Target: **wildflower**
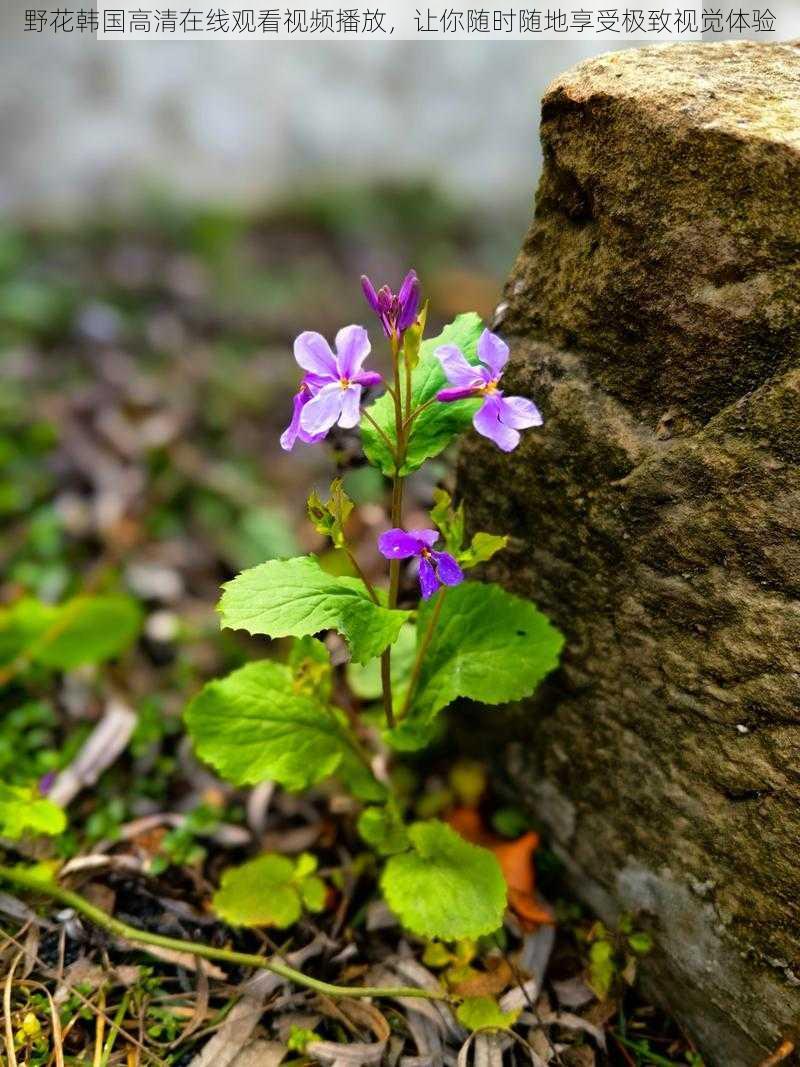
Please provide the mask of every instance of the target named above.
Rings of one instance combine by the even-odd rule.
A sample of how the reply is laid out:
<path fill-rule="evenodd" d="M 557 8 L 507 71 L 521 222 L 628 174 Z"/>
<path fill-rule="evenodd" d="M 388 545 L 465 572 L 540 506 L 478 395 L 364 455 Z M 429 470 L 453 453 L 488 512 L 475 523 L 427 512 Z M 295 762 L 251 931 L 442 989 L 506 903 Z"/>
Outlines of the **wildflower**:
<path fill-rule="evenodd" d="M 54 771 L 50 771 L 41 776 L 38 783 L 38 791 L 41 796 L 47 796 L 52 789 L 56 779 L 56 774 Z"/>
<path fill-rule="evenodd" d="M 437 530 L 416 530 L 406 531 L 396 528 L 388 531 L 381 535 L 378 541 L 379 550 L 384 557 L 390 559 L 405 559 L 414 556 L 419 558 L 419 580 L 422 597 L 427 600 L 442 585 L 454 586 L 463 581 L 464 575 L 456 560 L 448 552 L 434 551 L 432 547 L 441 536 Z"/>
<path fill-rule="evenodd" d="M 352 325 L 339 330 L 336 337 L 336 355 L 332 352 L 326 340 L 318 333 L 307 331 L 298 336 L 294 345 L 294 356 L 299 366 L 307 372 L 294 399 L 292 420 L 280 440 L 283 449 L 290 450 L 298 438 L 308 444 L 323 439 L 334 424 L 348 429 L 359 423 L 362 388 L 376 385 L 381 382 L 381 374 L 362 370 L 362 365 L 372 349 L 366 330 L 362 326 Z"/>
<path fill-rule="evenodd" d="M 365 275 L 361 279 L 363 292 L 368 302 L 379 318 L 386 336 L 390 337 L 394 334 L 402 334 L 416 321 L 420 298 L 420 288 L 416 272 L 412 269 L 407 273 L 398 294 L 394 294 L 388 285 L 384 285 L 380 290 L 376 291 L 370 279 Z"/>
<path fill-rule="evenodd" d="M 281 436 L 280 441 L 281 447 L 287 451 L 291 451 L 297 439 L 307 444 L 312 444 L 324 439 L 326 433 L 309 434 L 301 428 L 300 422 L 302 409 L 314 395 L 312 382 L 308 380 L 313 377 L 309 375 L 301 382 L 299 390 L 293 399 L 293 411 L 291 420 L 289 425 Z"/>
<path fill-rule="evenodd" d="M 444 345 L 434 350 L 452 387 L 437 393 L 437 399 L 446 403 L 472 397 L 484 397 L 483 403 L 472 419 L 477 432 L 493 441 L 502 451 L 511 452 L 520 442 L 519 430 L 542 424 L 542 417 L 537 407 L 531 400 L 521 397 L 505 397 L 498 387 L 509 353 L 508 346 L 497 336 L 486 329 L 478 340 L 477 351 L 480 364 L 471 366 L 456 345 Z"/>

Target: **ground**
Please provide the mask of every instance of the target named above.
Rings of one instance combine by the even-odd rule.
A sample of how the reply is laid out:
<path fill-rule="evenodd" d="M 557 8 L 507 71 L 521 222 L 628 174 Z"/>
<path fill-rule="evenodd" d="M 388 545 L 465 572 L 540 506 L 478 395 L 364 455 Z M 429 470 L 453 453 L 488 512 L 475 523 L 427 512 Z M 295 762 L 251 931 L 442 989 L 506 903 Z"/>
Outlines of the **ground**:
<path fill-rule="evenodd" d="M 519 998 L 518 1042 L 480 1038 L 475 1051 L 486 1063 L 537 1062 L 590 1065 L 702 1064 L 688 1041 L 635 992 L 636 960 L 649 949 L 634 916 L 608 932 L 562 893 L 557 862 L 544 843 L 536 851 L 537 905 L 556 925 L 511 920 L 500 941 L 450 947 L 408 940 L 375 898 L 374 869 L 354 830 L 354 811 L 334 787 L 299 798 L 267 787 L 236 793 L 196 762 L 182 732 L 181 715 L 188 700 L 208 678 L 277 649 L 220 632 L 214 610 L 221 584 L 242 568 L 272 557 L 323 548 L 303 520 L 307 488 L 341 472 L 359 508 L 355 525 L 363 568 L 379 574 L 374 532 L 386 521 L 382 479 L 357 461 L 357 437 L 342 433 L 334 455 L 300 447 L 288 457 L 277 445 L 297 382 L 290 341 L 303 328 L 331 335 L 345 322 L 366 320 L 357 278 L 363 270 L 396 283 L 408 265 L 416 266 L 442 320 L 466 308 L 489 316 L 507 266 L 495 229 L 444 202 L 428 189 L 385 189 L 328 194 L 247 219 L 221 210 L 182 210 L 160 200 L 147 204 L 138 219 L 68 230 L 27 226 L 0 231 L 0 522 L 0 598 L 7 606 L 26 593 L 52 603 L 79 592 L 126 592 L 142 605 L 145 625 L 137 645 L 103 669 L 0 674 L 0 775 L 5 784 L 50 783 L 53 773 L 80 766 L 82 776 L 70 793 L 68 830 L 56 837 L 0 842 L 4 862 L 58 859 L 66 881 L 108 912 L 138 928 L 253 952 L 283 951 L 315 977 L 354 984 L 387 972 L 403 985 L 445 980 L 456 990 Z M 359 1042 L 341 1062 L 452 1063 L 465 1036 L 451 1021 L 403 1003 L 338 1002 L 233 968 L 201 967 L 195 958 L 146 954 L 39 897 L 0 895 L 7 1063 L 247 1064 L 333 1062 L 343 1053 L 330 1042 Z M 232 931 L 210 913 L 209 898 L 224 868 L 263 851 L 315 854 L 330 888 L 323 912 L 284 931 Z M 501 839 L 521 839 L 535 829 L 483 769 L 442 745 L 427 759 L 402 770 L 411 806 L 423 816 L 478 804 L 476 817 Z M 113 703 L 132 730 L 106 737 L 87 767 L 85 741 Z M 422 519 L 435 481 L 449 482 L 451 467 L 446 461 L 411 483 L 412 507 Z"/>

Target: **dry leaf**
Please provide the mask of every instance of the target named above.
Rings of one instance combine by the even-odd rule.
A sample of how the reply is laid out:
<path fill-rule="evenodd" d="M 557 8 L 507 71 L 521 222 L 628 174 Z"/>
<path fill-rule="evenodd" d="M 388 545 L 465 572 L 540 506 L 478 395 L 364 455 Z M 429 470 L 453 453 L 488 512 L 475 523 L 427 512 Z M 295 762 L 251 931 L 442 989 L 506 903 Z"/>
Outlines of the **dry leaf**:
<path fill-rule="evenodd" d="M 507 883 L 509 905 L 525 929 L 533 929 L 538 925 L 554 923 L 554 917 L 551 911 L 536 900 L 533 855 L 539 844 L 539 835 L 532 831 L 511 842 L 487 831 L 477 810 L 470 808 L 456 808 L 448 815 L 448 822 L 461 836 L 472 843 L 483 846 L 493 852 L 499 862 Z"/>

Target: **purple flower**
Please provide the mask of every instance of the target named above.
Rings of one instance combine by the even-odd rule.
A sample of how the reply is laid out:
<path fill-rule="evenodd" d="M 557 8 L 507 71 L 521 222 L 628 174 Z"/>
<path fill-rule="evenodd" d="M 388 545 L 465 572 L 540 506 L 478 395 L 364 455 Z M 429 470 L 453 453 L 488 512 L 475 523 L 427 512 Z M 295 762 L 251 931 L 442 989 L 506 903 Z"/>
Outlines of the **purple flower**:
<path fill-rule="evenodd" d="M 281 446 L 289 451 L 297 439 L 309 444 L 323 439 L 334 424 L 348 429 L 359 423 L 362 388 L 379 384 L 383 378 L 376 372 L 362 371 L 362 365 L 372 349 L 366 330 L 362 326 L 352 325 L 339 330 L 336 337 L 336 355 L 332 352 L 326 340 L 318 333 L 307 331 L 298 336 L 294 344 L 294 355 L 297 363 L 307 372 L 294 399 L 292 420 L 281 438 Z"/>
<path fill-rule="evenodd" d="M 326 433 L 308 434 L 302 428 L 300 422 L 303 407 L 311 400 L 315 390 L 309 379 L 313 377 L 309 375 L 302 381 L 298 392 L 293 399 L 293 414 L 289 425 L 280 438 L 281 447 L 287 451 L 291 451 L 297 439 L 304 443 L 312 444 L 324 439 Z"/>
<path fill-rule="evenodd" d="M 380 290 L 376 291 L 370 279 L 365 275 L 361 278 L 363 292 L 368 302 L 379 318 L 386 336 L 390 337 L 394 334 L 402 334 L 416 321 L 420 300 L 420 288 L 416 272 L 412 269 L 407 274 L 398 294 L 394 294 L 388 285 L 384 285 Z"/>
<path fill-rule="evenodd" d="M 437 399 L 446 403 L 472 397 L 484 397 L 483 403 L 473 418 L 473 425 L 478 432 L 493 441 L 502 451 L 511 452 L 520 442 L 519 430 L 542 424 L 542 417 L 537 407 L 531 400 L 521 397 L 505 397 L 498 387 L 509 353 L 508 345 L 487 329 L 482 334 L 476 346 L 480 364 L 473 366 L 469 364 L 462 352 L 456 345 L 444 345 L 434 350 L 452 387 L 437 393 Z"/>
<path fill-rule="evenodd" d="M 416 530 L 406 531 L 397 528 L 391 529 L 380 536 L 378 542 L 379 552 L 388 559 L 405 559 L 414 556 L 419 557 L 419 580 L 422 596 L 425 600 L 433 595 L 441 585 L 455 586 L 464 580 L 464 575 L 454 557 L 447 552 L 435 551 L 431 548 L 439 538 L 440 534 L 435 530 Z"/>
<path fill-rule="evenodd" d="M 38 791 L 40 795 L 45 796 L 51 791 L 57 777 L 55 771 L 50 771 L 41 776 L 38 783 Z"/>

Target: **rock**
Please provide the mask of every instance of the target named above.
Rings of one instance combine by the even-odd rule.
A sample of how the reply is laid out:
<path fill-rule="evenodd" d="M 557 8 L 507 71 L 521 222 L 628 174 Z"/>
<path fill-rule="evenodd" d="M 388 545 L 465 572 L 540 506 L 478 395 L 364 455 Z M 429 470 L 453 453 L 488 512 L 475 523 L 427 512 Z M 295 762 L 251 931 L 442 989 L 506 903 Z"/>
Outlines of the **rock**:
<path fill-rule="evenodd" d="M 542 139 L 545 162 L 533 223 L 509 281 L 497 325 L 513 347 L 506 392 L 534 396 L 546 417 L 509 459 L 477 436 L 466 443 L 458 476 L 472 527 L 513 534 L 512 547 L 492 564 L 491 576 L 540 604 L 569 638 L 562 668 L 533 704 L 514 713 L 511 770 L 566 862 L 574 887 L 610 922 L 623 911 L 638 911 L 656 935 L 657 948 L 644 970 L 652 992 L 693 1032 L 710 1065 L 754 1067 L 800 1019 L 800 499 L 800 49 L 788 45 L 727 43 L 652 46 L 587 61 L 554 81 L 543 98 Z"/>

